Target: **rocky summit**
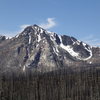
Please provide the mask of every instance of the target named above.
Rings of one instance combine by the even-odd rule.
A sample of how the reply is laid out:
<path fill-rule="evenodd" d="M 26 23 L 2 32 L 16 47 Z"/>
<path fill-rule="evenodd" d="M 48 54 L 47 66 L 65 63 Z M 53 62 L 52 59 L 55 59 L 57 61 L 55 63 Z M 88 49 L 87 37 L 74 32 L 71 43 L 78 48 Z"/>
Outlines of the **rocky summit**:
<path fill-rule="evenodd" d="M 94 47 L 92 47 L 85 43 L 76 39 L 76 38 L 65 35 L 59 35 L 53 32 L 50 32 L 42 28 L 37 25 L 34 25 L 26 27 L 20 34 L 19 34 L 14 37 L 10 38 L 10 39 L 5 36 L 0 36 L 0 69 L 3 73 L 4 72 L 10 69 L 15 70 L 15 71 L 18 70 L 26 71 L 28 69 L 36 69 L 39 71 L 51 71 L 60 68 L 64 67 L 69 68 L 80 67 L 80 64 L 87 65 L 91 66 L 95 64 L 100 65 L 100 48 Z"/>

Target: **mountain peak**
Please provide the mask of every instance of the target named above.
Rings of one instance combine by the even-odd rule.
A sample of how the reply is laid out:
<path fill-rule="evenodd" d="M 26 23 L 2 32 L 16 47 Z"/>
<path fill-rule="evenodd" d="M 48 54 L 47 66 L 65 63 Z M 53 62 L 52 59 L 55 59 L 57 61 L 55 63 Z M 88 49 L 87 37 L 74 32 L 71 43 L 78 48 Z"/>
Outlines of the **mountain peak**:
<path fill-rule="evenodd" d="M 54 51 L 56 55 L 59 55 L 60 49 L 65 50 L 68 54 L 69 52 L 69 55 L 74 57 L 79 60 L 87 60 L 91 58 L 92 56 L 91 47 L 88 45 L 80 41 L 79 41 L 73 37 L 67 36 L 68 35 L 63 35 L 61 36 L 53 32 L 49 32 L 39 26 L 35 24 L 34 25 L 26 27 L 24 30 L 18 37 L 20 36 L 25 38 L 24 41 L 26 38 L 27 44 L 33 44 L 34 42 L 34 41 L 38 43 L 41 41 L 41 45 L 44 41 L 45 39 L 50 46 L 51 44 L 51 46 Z"/>
<path fill-rule="evenodd" d="M 38 29 L 37 30 L 43 29 L 41 30 L 46 30 L 44 29 L 38 25 L 36 24 L 28 26 L 23 30 L 30 28 L 28 29 L 32 28 L 33 30 L 36 29 L 34 30 Z"/>
<path fill-rule="evenodd" d="M 39 25 L 35 24 L 31 26 L 37 27 L 41 27 Z"/>
<path fill-rule="evenodd" d="M 2 52 L 4 47 L 5 54 L 7 55 L 7 59 L 7 60 L 10 59 L 10 61 L 5 62 L 4 65 L 4 67 L 6 63 L 8 67 L 9 66 L 21 66 L 19 67 L 23 66 L 23 70 L 25 70 L 25 68 L 36 67 L 40 69 L 43 67 L 39 67 L 42 66 L 44 67 L 42 68 L 46 68 L 50 70 L 53 68 L 64 66 L 74 65 L 76 61 L 77 62 L 87 61 L 91 60 L 92 56 L 92 49 L 89 45 L 77 40 L 76 38 L 65 35 L 59 35 L 53 32 L 49 32 L 39 26 L 35 24 L 30 26 L 29 26 L 24 29 L 20 34 L 11 39 L 6 43 L 5 41 L 4 46 L 3 48 L 2 46 Z M 6 48 L 7 50 L 7 54 L 6 53 Z M 14 62 L 15 60 L 16 64 Z M 6 59 L 5 57 L 4 59 Z M 3 44 L 2 45 L 3 47 Z"/>

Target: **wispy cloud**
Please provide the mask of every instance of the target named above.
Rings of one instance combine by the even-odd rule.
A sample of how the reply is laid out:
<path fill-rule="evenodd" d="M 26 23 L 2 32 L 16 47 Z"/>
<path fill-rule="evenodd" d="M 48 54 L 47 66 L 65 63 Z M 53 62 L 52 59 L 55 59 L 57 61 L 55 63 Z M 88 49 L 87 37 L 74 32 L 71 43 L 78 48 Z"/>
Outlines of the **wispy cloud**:
<path fill-rule="evenodd" d="M 56 27 L 56 23 L 54 18 L 47 18 L 46 22 L 47 21 L 46 23 L 41 23 L 39 26 L 45 29 L 49 29 L 54 27 L 55 25 Z"/>
<path fill-rule="evenodd" d="M 88 36 L 84 38 L 80 39 L 83 41 L 87 43 L 92 46 L 100 46 L 100 39 L 92 35 Z"/>
<path fill-rule="evenodd" d="M 0 35 L 5 35 L 9 37 L 11 37 L 15 36 L 15 35 L 20 33 L 21 32 L 28 26 L 30 26 L 30 24 L 24 24 L 19 26 L 19 30 L 15 31 L 0 31 Z M 52 28 L 57 25 L 54 18 L 47 18 L 46 22 L 44 22 L 38 25 L 41 27 L 45 29 L 48 29 Z"/>

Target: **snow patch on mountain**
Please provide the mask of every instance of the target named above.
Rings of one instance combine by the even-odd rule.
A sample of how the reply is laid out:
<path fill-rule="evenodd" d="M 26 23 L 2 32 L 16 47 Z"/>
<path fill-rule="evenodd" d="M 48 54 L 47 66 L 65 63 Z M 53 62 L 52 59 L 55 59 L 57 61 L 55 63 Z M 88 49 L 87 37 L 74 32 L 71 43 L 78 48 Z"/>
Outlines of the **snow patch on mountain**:
<path fill-rule="evenodd" d="M 40 33 L 43 33 L 44 30 L 42 29 L 40 29 Z"/>
<path fill-rule="evenodd" d="M 92 51 L 90 47 L 87 49 L 85 46 L 85 48 L 90 54 L 91 55 L 83 60 L 87 60 L 91 58 L 92 56 Z"/>
<path fill-rule="evenodd" d="M 29 44 L 31 44 L 31 34 L 29 34 Z"/>
<path fill-rule="evenodd" d="M 50 38 L 54 45 L 53 49 L 56 55 L 58 55 L 59 51 L 58 48 L 59 46 L 66 51 L 72 56 L 78 59 L 79 60 L 85 60 L 83 61 L 90 59 L 92 56 L 92 51 L 90 47 L 86 47 L 87 44 L 83 43 L 82 41 L 82 43 L 84 47 L 84 49 L 90 53 L 90 56 L 86 58 L 83 57 L 83 59 L 78 52 L 74 51 L 73 46 L 74 45 L 76 44 L 79 45 L 81 44 L 81 41 L 77 40 L 78 41 L 74 41 L 75 40 L 71 39 L 73 42 L 73 45 L 64 45 L 62 41 L 62 38 L 59 34 L 58 36 L 60 40 L 61 43 L 59 45 L 55 42 L 56 40 L 56 36 L 57 34 L 53 32 L 47 31 L 47 33 L 50 37 Z"/>
<path fill-rule="evenodd" d="M 24 64 L 23 69 L 24 72 L 26 68 L 26 67 Z"/>
<path fill-rule="evenodd" d="M 53 50 L 54 51 L 57 56 L 59 52 L 57 43 L 54 41 L 56 40 L 55 35 L 57 35 L 53 32 L 48 32 L 49 35 L 51 40 L 52 41 L 54 45 Z"/>
<path fill-rule="evenodd" d="M 36 35 L 38 36 L 38 40 L 37 38 L 38 42 L 40 42 L 42 40 L 40 34 Z"/>
<path fill-rule="evenodd" d="M 61 36 L 59 36 L 61 44 L 60 43 L 60 47 L 67 51 L 68 53 L 74 57 L 77 57 L 79 54 L 74 51 L 72 47 L 68 45 L 69 46 L 65 46 L 62 42 L 62 40 Z"/>

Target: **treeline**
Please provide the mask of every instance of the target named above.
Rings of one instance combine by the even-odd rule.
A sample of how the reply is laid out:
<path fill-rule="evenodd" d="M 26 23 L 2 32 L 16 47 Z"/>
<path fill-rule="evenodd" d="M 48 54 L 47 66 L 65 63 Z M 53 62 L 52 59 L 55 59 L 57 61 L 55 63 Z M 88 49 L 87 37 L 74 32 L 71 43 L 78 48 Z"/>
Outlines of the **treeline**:
<path fill-rule="evenodd" d="M 7 72 L 3 74 L 0 74 L 0 100 L 100 100 L 100 70 L 95 67 L 92 67 L 92 68 L 85 70 L 81 70 L 75 71 L 68 69 L 59 69 L 59 70 L 46 73 L 40 73 L 36 71 L 33 72 L 33 70 L 28 70 L 25 72 Z"/>

